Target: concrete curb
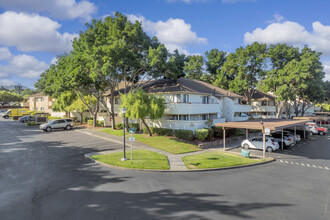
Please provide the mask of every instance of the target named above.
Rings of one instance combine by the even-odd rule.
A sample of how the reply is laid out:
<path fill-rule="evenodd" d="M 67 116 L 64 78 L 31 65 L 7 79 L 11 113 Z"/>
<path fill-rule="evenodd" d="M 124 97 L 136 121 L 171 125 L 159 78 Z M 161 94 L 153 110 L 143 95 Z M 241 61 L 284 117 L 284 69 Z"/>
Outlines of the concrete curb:
<path fill-rule="evenodd" d="M 250 164 L 244 165 L 235 166 L 218 168 L 198 169 L 177 170 L 166 170 L 146 169 L 138 169 L 122 167 L 112 165 L 101 162 L 93 159 L 93 158 L 90 157 L 94 155 L 99 155 L 103 153 L 101 152 L 97 152 L 99 153 L 93 153 L 85 154 L 84 157 L 102 166 L 103 166 L 116 169 L 125 170 L 137 171 L 154 172 L 198 172 L 215 171 L 222 170 L 235 169 L 254 166 L 265 164 L 272 162 L 276 161 L 275 160 L 274 158 L 268 158 L 269 160 L 257 163 Z"/>

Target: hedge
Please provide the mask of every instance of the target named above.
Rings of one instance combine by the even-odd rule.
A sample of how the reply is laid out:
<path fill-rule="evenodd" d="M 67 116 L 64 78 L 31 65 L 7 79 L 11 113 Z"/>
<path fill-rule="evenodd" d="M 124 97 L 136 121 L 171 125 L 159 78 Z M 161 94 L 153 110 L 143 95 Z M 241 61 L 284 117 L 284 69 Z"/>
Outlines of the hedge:
<path fill-rule="evenodd" d="M 194 134 L 193 136 L 193 131 L 189 130 L 185 130 L 179 129 L 178 130 L 174 130 L 174 136 L 178 138 L 186 141 L 190 141 L 193 140 Z"/>
<path fill-rule="evenodd" d="M 222 127 L 220 127 L 212 126 L 212 128 L 214 132 L 214 136 L 219 138 L 223 138 L 223 132 Z"/>
<path fill-rule="evenodd" d="M 99 119 L 96 123 L 96 127 L 104 127 L 104 121 L 99 121 Z M 93 120 L 89 120 L 87 121 L 88 125 L 93 126 Z"/>
<path fill-rule="evenodd" d="M 207 139 L 210 140 L 213 138 L 214 134 L 214 130 L 211 128 L 207 128 L 208 132 L 208 134 Z"/>
<path fill-rule="evenodd" d="M 123 129 L 123 123 L 118 123 L 120 124 L 116 124 L 115 127 L 118 129 Z"/>
<path fill-rule="evenodd" d="M 196 129 L 195 131 L 195 135 L 198 140 L 203 141 L 208 137 L 208 133 L 209 133 L 208 129 Z"/>
<path fill-rule="evenodd" d="M 184 130 L 180 129 L 176 130 L 165 128 L 161 128 L 149 127 L 150 130 L 152 134 L 155 134 L 161 136 L 173 136 L 186 141 L 190 141 L 193 140 L 194 134 L 193 136 L 193 131 L 188 130 Z M 143 128 L 143 133 L 148 134 L 148 131 L 146 127 Z"/>
<path fill-rule="evenodd" d="M 36 122 L 27 122 L 28 127 L 29 126 L 32 126 L 37 125 Z"/>

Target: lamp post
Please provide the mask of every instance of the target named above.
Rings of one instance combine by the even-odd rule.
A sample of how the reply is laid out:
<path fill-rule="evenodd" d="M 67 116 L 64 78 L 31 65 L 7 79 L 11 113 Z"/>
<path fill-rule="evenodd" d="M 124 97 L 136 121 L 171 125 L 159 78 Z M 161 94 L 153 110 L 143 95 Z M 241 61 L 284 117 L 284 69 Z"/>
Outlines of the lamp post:
<path fill-rule="evenodd" d="M 121 158 L 122 161 L 126 161 L 127 160 L 125 152 L 125 129 L 126 123 L 125 125 L 126 120 L 125 119 L 125 115 L 127 110 L 124 106 L 124 108 L 122 108 L 123 117 L 124 117 L 123 127 L 124 141 L 123 139 L 124 147 L 123 158 Z"/>
<path fill-rule="evenodd" d="M 265 136 L 264 125 L 263 121 L 260 121 L 260 123 L 262 126 L 263 141 L 263 159 L 265 156 L 265 143 L 266 145 L 265 140 L 266 139 Z"/>

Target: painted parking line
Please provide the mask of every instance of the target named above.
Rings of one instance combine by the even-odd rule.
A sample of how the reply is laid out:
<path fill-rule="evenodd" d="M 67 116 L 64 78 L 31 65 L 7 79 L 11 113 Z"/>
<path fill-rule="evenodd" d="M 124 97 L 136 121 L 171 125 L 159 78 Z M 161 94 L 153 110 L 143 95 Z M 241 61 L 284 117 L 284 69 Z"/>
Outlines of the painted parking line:
<path fill-rule="evenodd" d="M 293 165 L 308 167 L 313 168 L 328 170 L 330 170 L 328 167 L 318 166 L 311 164 L 307 164 L 295 162 L 284 160 L 277 160 L 281 163 L 283 163 Z"/>

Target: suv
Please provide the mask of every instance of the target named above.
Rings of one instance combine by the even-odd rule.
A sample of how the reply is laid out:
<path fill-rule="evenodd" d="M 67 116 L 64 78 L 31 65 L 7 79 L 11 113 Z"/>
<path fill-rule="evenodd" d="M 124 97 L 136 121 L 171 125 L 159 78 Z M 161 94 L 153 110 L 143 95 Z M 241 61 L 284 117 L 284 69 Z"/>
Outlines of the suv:
<path fill-rule="evenodd" d="M 70 119 L 54 119 L 56 120 L 52 120 L 47 123 L 43 124 L 40 125 L 40 129 L 46 132 L 49 132 L 53 130 L 51 129 L 60 129 L 71 130 L 72 126 L 73 128 L 72 120 Z"/>
<path fill-rule="evenodd" d="M 313 129 L 312 130 L 313 134 L 325 135 L 328 131 L 328 129 L 326 128 L 317 126 L 317 124 L 315 123 L 310 122 L 310 123 L 305 124 L 310 127 L 315 128 Z"/>

